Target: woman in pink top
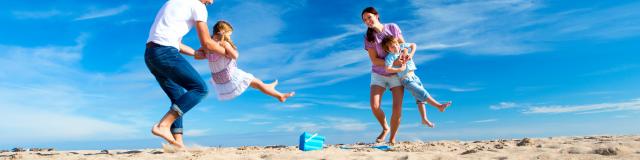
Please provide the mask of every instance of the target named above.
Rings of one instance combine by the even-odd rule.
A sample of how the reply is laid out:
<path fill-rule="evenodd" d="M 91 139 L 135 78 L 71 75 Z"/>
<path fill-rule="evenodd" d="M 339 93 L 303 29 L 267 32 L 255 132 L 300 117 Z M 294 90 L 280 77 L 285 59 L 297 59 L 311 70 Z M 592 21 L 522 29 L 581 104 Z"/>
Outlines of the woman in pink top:
<path fill-rule="evenodd" d="M 368 7 L 363 10 L 361 14 L 361 18 L 368 28 L 364 38 L 365 50 L 367 50 L 369 57 L 372 63 L 372 69 L 370 91 L 370 102 L 373 113 L 383 129 L 377 138 L 375 142 L 384 142 L 386 135 L 391 131 L 389 142 L 391 144 L 395 143 L 395 137 L 400 124 L 403 97 L 404 95 L 404 89 L 400 82 L 399 77 L 395 74 L 386 72 L 384 60 L 387 54 L 381 46 L 381 40 L 386 36 L 392 36 L 397 38 L 400 43 L 405 43 L 399 27 L 393 23 L 382 24 L 379 20 L 379 15 L 376 9 L 372 7 Z M 393 107 L 391 121 L 391 127 L 388 126 L 385 115 L 380 106 L 382 96 L 386 88 L 390 88 L 392 93 L 393 101 L 392 105 Z M 393 64 L 397 65 L 403 63 L 405 58 L 401 58 Z"/>

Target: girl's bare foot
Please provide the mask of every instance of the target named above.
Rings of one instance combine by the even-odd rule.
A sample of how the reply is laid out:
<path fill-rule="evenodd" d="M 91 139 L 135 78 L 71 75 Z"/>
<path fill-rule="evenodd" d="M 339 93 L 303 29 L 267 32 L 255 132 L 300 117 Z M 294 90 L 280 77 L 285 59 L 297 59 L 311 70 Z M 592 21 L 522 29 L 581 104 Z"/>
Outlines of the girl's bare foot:
<path fill-rule="evenodd" d="M 429 120 L 423 119 L 422 122 L 423 125 L 427 125 L 428 127 L 433 128 L 436 126 L 431 122 Z"/>
<path fill-rule="evenodd" d="M 275 90 L 275 88 L 278 84 L 278 80 L 275 80 L 275 81 L 269 84 L 265 84 L 267 88 L 269 88 Z"/>
<path fill-rule="evenodd" d="M 151 132 L 154 135 L 162 138 L 169 143 L 177 147 L 181 147 L 179 148 L 185 147 L 181 144 L 177 143 L 173 137 L 172 133 L 170 132 L 170 128 L 168 127 L 162 127 L 158 125 L 160 124 L 155 124 L 152 128 Z"/>
<path fill-rule="evenodd" d="M 379 136 L 377 137 L 376 142 L 376 143 L 380 143 L 384 142 L 387 134 L 388 134 L 389 130 L 390 129 L 383 129 Z"/>
<path fill-rule="evenodd" d="M 291 92 L 289 93 L 283 94 L 277 99 L 281 102 L 285 102 L 287 98 L 291 97 L 295 95 L 295 92 Z"/>
<path fill-rule="evenodd" d="M 453 103 L 450 101 L 448 102 L 447 102 L 443 104 L 438 107 L 437 107 L 440 112 L 444 112 L 445 111 L 447 107 L 448 107 Z"/>

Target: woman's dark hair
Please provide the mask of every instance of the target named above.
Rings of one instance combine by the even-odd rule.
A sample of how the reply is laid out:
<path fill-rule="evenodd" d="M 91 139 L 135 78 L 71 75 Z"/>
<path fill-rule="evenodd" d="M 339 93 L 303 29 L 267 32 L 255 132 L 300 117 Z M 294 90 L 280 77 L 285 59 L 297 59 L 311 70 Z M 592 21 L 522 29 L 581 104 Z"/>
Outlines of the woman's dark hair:
<path fill-rule="evenodd" d="M 368 28 L 365 37 L 368 42 L 373 42 L 375 40 L 373 35 L 375 31 L 374 29 Z M 377 10 L 373 7 L 368 7 L 364 9 L 361 14 L 361 18 L 366 13 L 370 13 L 375 15 L 379 15 Z M 379 21 L 379 16 L 378 19 Z"/>

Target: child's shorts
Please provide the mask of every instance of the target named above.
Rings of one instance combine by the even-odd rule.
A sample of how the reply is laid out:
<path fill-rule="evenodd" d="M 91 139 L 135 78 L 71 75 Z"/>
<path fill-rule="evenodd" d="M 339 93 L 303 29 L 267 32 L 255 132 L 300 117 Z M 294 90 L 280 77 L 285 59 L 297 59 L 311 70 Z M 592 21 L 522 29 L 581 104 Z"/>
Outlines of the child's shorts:
<path fill-rule="evenodd" d="M 398 77 L 397 74 L 393 74 L 392 76 L 385 76 L 375 73 L 371 73 L 371 85 L 374 85 L 390 89 L 395 87 L 402 86 Z"/>
<path fill-rule="evenodd" d="M 408 90 L 416 99 L 417 103 L 424 104 L 426 101 L 430 96 L 431 95 L 427 92 L 419 78 L 415 75 L 407 75 L 401 80 L 404 87 L 404 88 Z"/>

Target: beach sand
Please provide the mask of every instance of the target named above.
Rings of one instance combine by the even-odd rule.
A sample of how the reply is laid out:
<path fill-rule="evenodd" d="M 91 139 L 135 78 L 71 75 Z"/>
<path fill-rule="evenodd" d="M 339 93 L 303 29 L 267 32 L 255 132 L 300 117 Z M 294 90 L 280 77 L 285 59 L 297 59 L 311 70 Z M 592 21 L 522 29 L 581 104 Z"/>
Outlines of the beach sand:
<path fill-rule="evenodd" d="M 327 145 L 322 151 L 299 151 L 296 146 L 255 146 L 233 147 L 212 147 L 190 146 L 186 152 L 179 152 L 171 153 L 170 149 L 113 150 L 104 151 L 90 150 L 77 151 L 7 152 L 0 153 L 0 159 L 46 159 L 69 160 L 81 159 L 86 160 L 109 159 L 138 159 L 147 160 L 170 159 L 240 159 L 244 160 L 263 159 L 273 159 L 277 160 L 292 159 L 335 159 L 339 160 L 352 159 L 377 159 L 381 160 L 396 159 L 406 160 L 445 159 L 539 159 L 543 160 L 562 159 L 640 159 L 640 135 L 629 135 L 625 136 L 594 136 L 572 137 L 527 138 L 519 139 L 476 141 L 444 141 L 422 142 L 418 141 L 408 142 L 401 142 L 394 145 L 392 150 L 387 151 L 371 148 L 374 144 Z M 351 149 L 342 149 L 347 147 Z"/>

